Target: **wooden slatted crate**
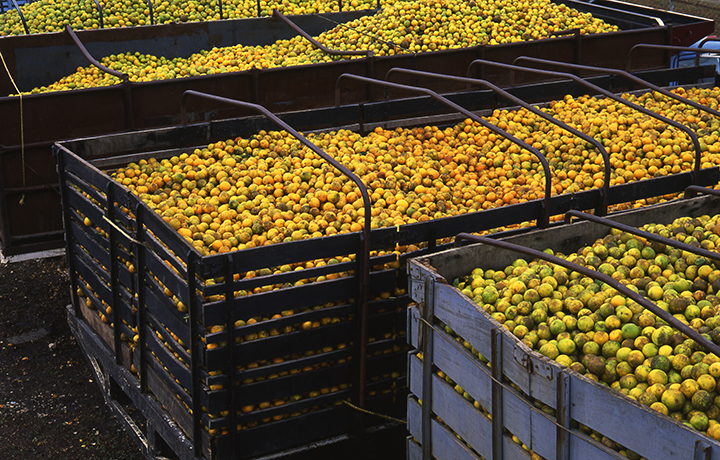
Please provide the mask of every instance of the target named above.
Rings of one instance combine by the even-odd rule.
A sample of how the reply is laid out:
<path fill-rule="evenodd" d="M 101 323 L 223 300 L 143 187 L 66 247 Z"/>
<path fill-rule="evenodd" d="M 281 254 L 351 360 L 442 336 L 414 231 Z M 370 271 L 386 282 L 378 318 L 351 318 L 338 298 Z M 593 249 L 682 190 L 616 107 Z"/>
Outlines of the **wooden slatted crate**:
<path fill-rule="evenodd" d="M 419 304 L 408 309 L 408 338 L 415 351 L 409 355 L 408 374 L 410 393 L 408 404 L 408 458 L 467 459 L 489 458 L 520 459 L 538 458 L 599 459 L 625 458 L 578 428 L 580 424 L 649 459 L 675 459 L 720 458 L 720 443 L 609 388 L 587 378 L 530 349 L 480 307 L 451 284 L 453 279 L 466 275 L 475 268 L 502 269 L 521 256 L 517 252 L 476 244 L 413 259 L 408 264 L 411 297 Z M 587 221 L 509 238 L 508 242 L 540 250 L 549 248 L 567 254 L 606 235 L 608 228 Z M 616 215 L 612 219 L 636 227 L 652 222 L 665 223 L 682 216 L 714 215 L 720 213 L 720 200 L 715 197 L 699 197 Z M 489 361 L 478 360 L 477 351 Z M 554 409 L 552 417 L 543 407 Z M 464 390 L 462 394 L 456 391 L 455 384 Z M 455 334 L 450 334 L 443 326 L 450 327 Z"/>

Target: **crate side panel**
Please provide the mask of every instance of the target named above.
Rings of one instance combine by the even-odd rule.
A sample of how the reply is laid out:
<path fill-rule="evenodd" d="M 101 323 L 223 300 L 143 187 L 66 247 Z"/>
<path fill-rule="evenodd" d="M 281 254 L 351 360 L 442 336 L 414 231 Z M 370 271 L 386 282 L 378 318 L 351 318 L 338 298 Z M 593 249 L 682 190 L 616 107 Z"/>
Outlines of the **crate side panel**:
<path fill-rule="evenodd" d="M 693 458 L 696 443 L 701 442 L 711 445 L 711 459 L 720 458 L 720 443 L 709 438 L 705 434 L 689 428 L 640 404 L 630 400 L 617 393 L 573 374 L 571 378 L 570 392 L 571 408 L 570 413 L 572 418 L 602 433 L 617 442 L 647 458 Z M 598 417 L 597 408 L 602 407 L 603 414 L 616 414 L 618 417 Z M 627 425 L 624 421 L 632 420 L 632 429 L 628 429 Z M 645 432 L 653 441 L 648 443 L 648 437 L 637 435 Z"/>
<path fill-rule="evenodd" d="M 432 444 L 433 456 L 438 460 L 479 460 L 482 458 L 474 452 L 439 422 L 433 418 L 432 422 Z M 417 400 L 413 396 L 408 396 L 408 431 L 416 437 L 415 433 L 421 433 L 422 409 Z M 408 460 L 422 460 L 422 446 L 414 440 L 409 440 L 407 455 Z"/>

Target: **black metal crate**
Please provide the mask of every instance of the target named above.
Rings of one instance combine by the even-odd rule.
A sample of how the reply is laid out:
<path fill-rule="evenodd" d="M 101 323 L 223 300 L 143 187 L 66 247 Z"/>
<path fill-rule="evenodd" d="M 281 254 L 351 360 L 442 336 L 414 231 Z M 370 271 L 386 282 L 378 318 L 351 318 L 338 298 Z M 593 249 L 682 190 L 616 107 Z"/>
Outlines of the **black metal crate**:
<path fill-rule="evenodd" d="M 73 277 L 75 314 L 89 324 L 114 353 L 116 363 L 135 373 L 141 387 L 153 394 L 206 458 L 230 458 L 235 443 L 235 458 L 254 457 L 268 452 L 356 431 L 358 423 L 342 400 L 351 400 L 357 388 L 357 347 L 352 346 L 357 333 L 357 280 L 350 276 L 236 297 L 235 292 L 270 284 L 282 284 L 355 269 L 355 261 L 296 272 L 225 282 L 246 271 L 321 258 L 352 256 L 361 250 L 359 234 L 302 241 L 215 256 L 200 257 L 185 240 L 120 184 L 74 154 L 61 148 L 59 154 L 67 227 L 67 249 Z M 379 294 L 396 290 L 396 270 L 375 270 L 370 277 L 370 294 L 376 296 L 368 307 L 367 384 L 368 407 L 374 406 L 382 413 L 402 414 L 404 382 L 401 373 L 405 358 L 405 307 L 409 301 L 406 295 L 383 300 Z M 227 330 L 225 326 L 259 316 L 272 319 Z M 233 437 L 229 433 L 233 424 L 243 428 Z M 279 314 L 291 308 L 297 312 L 287 317 Z M 240 412 L 234 418 L 230 414 L 232 406 Z M 277 442 L 278 429 L 286 434 Z M 298 429 L 309 424 L 312 431 Z"/>

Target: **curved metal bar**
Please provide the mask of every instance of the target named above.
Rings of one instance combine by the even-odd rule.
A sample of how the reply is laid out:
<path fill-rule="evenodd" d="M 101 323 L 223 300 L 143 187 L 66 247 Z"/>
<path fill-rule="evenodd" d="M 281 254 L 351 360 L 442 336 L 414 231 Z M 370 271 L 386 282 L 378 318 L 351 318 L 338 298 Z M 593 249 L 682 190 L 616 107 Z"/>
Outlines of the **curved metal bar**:
<path fill-rule="evenodd" d="M 641 305 L 686 335 L 694 340 L 708 351 L 720 356 L 720 347 L 686 324 L 681 322 L 671 314 L 663 310 L 651 301 L 630 289 L 610 276 L 544 252 L 500 240 L 496 240 L 488 237 L 462 233 L 456 236 L 455 245 L 458 246 L 459 241 L 466 240 L 485 244 L 516 252 L 552 263 L 566 268 L 607 284 L 622 294 Z"/>
<path fill-rule="evenodd" d="M 152 4 L 152 0 L 146 0 L 148 5 L 149 10 L 150 22 L 151 25 L 155 25 L 154 17 L 154 13 Z"/>
<path fill-rule="evenodd" d="M 339 76 L 336 85 L 336 106 L 339 106 L 340 90 L 340 81 L 345 78 L 357 80 L 372 84 L 406 90 L 416 92 L 427 95 L 482 125 L 492 131 L 502 136 L 530 152 L 538 158 L 543 166 L 545 177 L 545 183 L 544 212 L 543 219 L 538 219 L 538 227 L 543 228 L 549 227 L 551 195 L 552 190 L 551 181 L 551 173 L 549 165 L 546 158 L 535 148 L 523 141 L 511 135 L 505 131 L 483 119 L 477 115 L 447 99 L 433 91 L 426 88 L 404 85 L 346 73 Z"/>
<path fill-rule="evenodd" d="M 519 98 L 493 84 L 486 80 L 446 75 L 421 71 L 399 68 L 391 68 L 385 76 L 388 81 L 392 73 L 402 73 L 413 75 L 438 78 L 453 81 L 470 83 L 486 87 L 509 100 L 521 106 L 551 123 L 555 124 L 591 144 L 597 148 L 604 160 L 605 166 L 604 180 L 602 190 L 602 209 L 600 210 L 602 215 L 607 214 L 609 194 L 611 165 L 609 155 L 603 145 L 598 141 L 592 137 L 572 127 L 531 105 Z"/>
<path fill-rule="evenodd" d="M 720 112 L 709 107 L 681 96 L 636 76 L 624 70 L 591 66 L 587 66 L 529 57 L 522 56 L 515 59 L 514 64 L 524 61 L 539 64 L 551 65 L 568 69 L 585 70 L 595 70 L 624 77 L 625 78 L 659 93 L 700 110 L 707 112 L 720 119 Z"/>
<path fill-rule="evenodd" d="M 24 15 L 21 10 L 16 0 L 11 0 L 20 17 L 24 29 L 26 34 L 26 35 L 31 33 L 30 32 L 25 19 Z"/>
<path fill-rule="evenodd" d="M 720 190 L 707 188 L 708 187 L 704 187 L 697 185 L 691 185 L 686 188 L 685 195 L 687 196 L 689 191 L 691 196 L 694 196 L 695 193 L 697 193 L 716 196 L 720 196 Z"/>
<path fill-rule="evenodd" d="M 720 50 L 711 50 L 693 47 L 686 47 L 671 45 L 647 44 L 641 43 L 633 46 L 628 53 L 626 66 L 626 70 L 630 71 L 633 51 L 643 48 L 648 49 L 654 49 L 670 51 L 679 51 L 696 52 L 696 65 L 699 65 L 699 54 L 705 53 L 714 54 L 720 54 Z"/>
<path fill-rule="evenodd" d="M 304 38 L 308 40 L 311 44 L 327 54 L 334 55 L 358 55 L 371 56 L 374 54 L 372 50 L 336 50 L 328 48 L 316 40 L 310 35 L 277 10 L 278 9 L 273 9 L 273 17 L 280 19 L 284 22 Z"/>
<path fill-rule="evenodd" d="M 566 29 L 550 33 L 552 34 L 550 35 L 557 36 L 565 36 L 570 35 L 577 36 L 581 34 L 581 32 L 580 28 L 573 28 L 569 29 Z"/>
<path fill-rule="evenodd" d="M 498 67 L 511 70 L 516 70 L 553 76 L 570 79 L 581 85 L 593 90 L 607 97 L 630 107 L 653 118 L 657 119 L 686 133 L 690 137 L 695 149 L 695 157 L 693 173 L 693 180 L 694 184 L 698 184 L 701 159 L 701 149 L 697 135 L 691 129 L 684 125 L 668 118 L 660 115 L 644 107 L 626 100 L 619 96 L 587 81 L 571 73 L 551 71 L 500 63 L 481 59 L 477 59 L 470 63 L 468 70 L 468 75 L 475 64 L 481 64 Z"/>
<path fill-rule="evenodd" d="M 65 25 L 65 30 L 70 36 L 75 43 L 89 62 L 105 72 L 122 79 L 124 83 L 125 82 L 129 82 L 129 79 L 128 75 L 115 70 L 109 68 L 98 62 L 88 51 L 72 29 L 69 25 Z"/>
<path fill-rule="evenodd" d="M 99 13 L 100 24 L 100 28 L 104 28 L 103 17 L 103 9 L 101 5 L 98 0 L 94 0 L 94 2 Z"/>
<path fill-rule="evenodd" d="M 566 213 L 566 215 L 589 221 L 637 235 L 648 240 L 653 241 L 677 248 L 685 251 L 690 252 L 709 259 L 720 261 L 720 253 L 693 246 L 689 244 L 668 238 L 627 225 L 579 211 L 571 210 Z"/>
<path fill-rule="evenodd" d="M 371 231 L 371 201 L 367 188 L 360 178 L 338 161 L 311 142 L 297 131 L 264 107 L 260 105 L 213 95 L 192 90 L 186 90 L 181 97 L 181 119 L 183 125 L 187 124 L 187 117 L 185 105 L 188 97 L 192 96 L 253 110 L 262 114 L 296 138 L 304 145 L 329 163 L 354 182 L 360 190 L 362 196 L 365 215 L 362 236 L 363 249 L 361 269 L 357 270 L 361 283 L 361 287 L 358 298 L 358 303 L 361 307 L 360 321 L 361 325 L 361 337 L 359 349 L 360 356 L 359 371 L 359 396 L 358 405 L 363 408 L 364 402 L 364 392 L 363 387 L 365 382 L 366 366 L 365 360 L 367 343 L 367 321 L 370 279 L 369 274 L 370 265 Z"/>

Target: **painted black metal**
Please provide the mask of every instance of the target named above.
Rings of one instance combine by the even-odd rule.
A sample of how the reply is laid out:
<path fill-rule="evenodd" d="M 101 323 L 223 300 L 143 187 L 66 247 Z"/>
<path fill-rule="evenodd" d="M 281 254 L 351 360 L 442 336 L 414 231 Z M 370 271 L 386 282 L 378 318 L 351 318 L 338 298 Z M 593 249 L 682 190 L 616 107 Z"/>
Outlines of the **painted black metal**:
<path fill-rule="evenodd" d="M 225 330 L 227 333 L 227 343 L 232 345 L 227 347 L 227 360 L 222 373 L 228 376 L 228 384 L 230 389 L 229 404 L 229 408 L 237 408 L 239 403 L 237 395 L 241 391 L 242 385 L 237 386 L 235 378 L 236 372 L 235 368 L 238 358 L 235 354 L 236 349 L 233 345 L 235 342 L 235 316 L 232 308 L 228 308 L 226 312 L 227 316 Z M 232 299 L 235 295 L 232 280 L 234 276 L 233 263 L 234 255 L 229 253 L 226 259 L 225 279 L 229 281 L 225 283 L 225 299 Z M 237 445 L 235 441 L 236 429 L 232 429 L 228 431 L 230 438 L 231 447 L 230 448 L 231 458 L 237 458 Z M 229 411 L 229 421 L 230 427 L 237 427 L 237 411 L 233 409 Z"/>
<path fill-rule="evenodd" d="M 119 317 L 119 308 L 117 300 L 119 293 L 119 285 L 117 272 L 118 270 L 117 263 L 113 262 L 118 259 L 117 250 L 118 243 L 115 238 L 118 232 L 112 224 L 108 232 L 110 264 L 108 268 L 110 272 L 110 282 L 111 296 L 109 304 L 112 309 L 113 324 L 120 324 Z M 116 355 L 116 365 L 122 365 L 121 342 L 120 338 L 119 327 L 113 328 L 114 336 L 114 348 Z M 105 192 L 109 203 L 114 203 L 114 195 L 115 189 L 114 184 L 107 182 Z M 108 206 L 105 210 L 106 214 L 105 216 L 110 222 L 114 222 L 115 211 L 114 206 Z"/>
<path fill-rule="evenodd" d="M 70 225 L 71 220 L 69 203 L 64 195 L 68 193 L 68 189 L 60 188 L 64 228 L 68 241 L 72 240 L 74 236 L 72 227 Z M 78 295 L 78 285 L 76 276 L 70 276 L 71 299 L 73 311 L 77 318 L 80 314 L 80 309 Z M 53 145 L 53 152 L 56 159 L 58 173 L 61 183 L 65 183 L 65 176 L 66 172 L 65 167 L 64 156 L 57 151 L 57 147 Z M 69 273 L 75 273 L 75 263 L 72 254 L 71 247 L 67 244 L 65 258 Z"/>
<path fill-rule="evenodd" d="M 611 277 L 597 271 L 535 249 L 483 236 L 461 233 L 456 238 L 456 247 L 464 241 L 486 244 L 515 252 L 528 256 L 550 262 L 607 284 L 622 294 L 641 305 L 686 335 L 708 351 L 720 356 L 720 347 L 686 324 L 681 322 L 670 313 L 665 311 L 649 300 Z"/>
<path fill-rule="evenodd" d="M 660 50 L 678 52 L 692 52 L 696 53 L 696 66 L 699 62 L 700 54 L 706 53 L 704 54 L 718 55 L 719 51 L 716 50 L 698 47 L 686 47 L 669 45 L 647 44 L 637 44 L 632 47 L 627 57 L 626 70 L 630 70 L 632 67 L 631 63 L 632 63 L 633 52 L 637 49 L 645 49 Z"/>
<path fill-rule="evenodd" d="M 506 91 L 485 80 L 445 75 L 399 68 L 393 68 L 386 75 L 386 79 L 390 78 L 391 73 L 402 73 L 444 79 L 448 79 L 461 82 L 464 81 L 470 84 L 475 84 L 483 86 L 502 96 L 511 102 L 519 105 L 548 121 L 559 126 L 589 143 L 593 145 L 600 153 L 603 158 L 605 165 L 604 178 L 602 192 L 602 201 L 596 208 L 596 212 L 600 215 L 607 214 L 611 167 L 609 156 L 605 148 L 599 141 L 553 117 Z"/>
<path fill-rule="evenodd" d="M 689 127 L 663 116 L 659 115 L 652 111 L 640 105 L 630 102 L 615 94 L 593 84 L 573 74 L 568 73 L 543 70 L 532 68 L 505 64 L 479 59 L 470 64 L 468 68 L 468 76 L 475 64 L 480 64 L 512 70 L 516 70 L 555 76 L 562 78 L 568 78 L 593 90 L 609 98 L 628 106 L 649 116 L 679 129 L 689 136 L 694 146 L 695 152 L 694 170 L 693 171 L 695 184 L 697 184 L 701 163 L 701 158 L 702 152 L 697 135 Z"/>
<path fill-rule="evenodd" d="M 201 368 L 200 357 L 202 344 L 199 339 L 199 309 L 197 299 L 197 279 L 195 275 L 195 269 L 197 265 L 198 257 L 195 251 L 188 251 L 186 256 L 187 264 L 186 290 L 187 294 L 187 303 L 189 315 L 191 360 L 190 363 L 192 378 L 191 394 L 192 398 L 192 406 L 193 434 L 192 440 L 194 455 L 199 456 L 202 449 L 202 427 L 201 423 L 202 403 L 200 398 L 201 390 Z M 181 289 L 175 292 L 181 292 L 184 290 Z"/>
<path fill-rule="evenodd" d="M 25 20 L 25 16 L 20 8 L 19 4 L 14 0 L 10 0 L 17 11 L 19 16 L 20 16 L 20 21 L 22 21 L 23 29 L 25 29 L 25 33 L 29 35 L 30 31 L 28 28 L 27 23 Z"/>
<path fill-rule="evenodd" d="M 477 122 L 485 127 L 527 150 L 538 158 L 543 167 L 545 175 L 545 182 L 544 215 L 542 220 L 537 223 L 542 228 L 548 227 L 550 217 L 549 208 L 552 191 L 551 184 L 551 176 L 549 164 L 543 154 L 538 150 L 521 140 L 511 135 L 497 126 L 493 125 L 472 112 L 429 89 L 418 87 L 398 84 L 369 78 L 351 74 L 343 74 L 338 78 L 335 91 L 336 97 L 336 106 L 339 106 L 340 92 L 340 84 L 343 79 L 354 79 L 381 86 L 391 87 L 408 90 L 428 95 L 434 99 Z"/>
<path fill-rule="evenodd" d="M 146 324 L 148 310 L 147 293 L 148 289 L 146 283 L 141 280 L 146 280 L 145 252 L 137 245 L 133 245 L 134 252 L 137 263 L 136 269 L 139 281 L 137 290 L 138 298 L 138 304 L 137 321 L 140 326 L 137 329 L 138 339 L 137 343 L 140 350 L 145 350 L 147 342 L 146 328 L 141 326 Z M 145 353 L 139 353 L 139 375 L 140 393 L 148 393 L 147 357 Z M 138 203 L 133 209 L 136 218 L 137 226 L 137 232 L 136 236 L 139 241 L 145 241 L 146 235 L 145 236 L 144 216 L 145 208 Z M 184 331 L 188 328 L 182 327 L 174 327 L 172 323 L 168 324 L 175 331 Z M 186 335 L 184 340 L 189 339 Z"/>

